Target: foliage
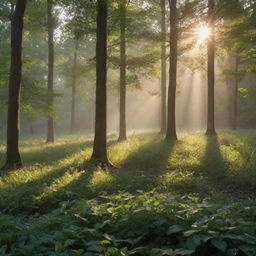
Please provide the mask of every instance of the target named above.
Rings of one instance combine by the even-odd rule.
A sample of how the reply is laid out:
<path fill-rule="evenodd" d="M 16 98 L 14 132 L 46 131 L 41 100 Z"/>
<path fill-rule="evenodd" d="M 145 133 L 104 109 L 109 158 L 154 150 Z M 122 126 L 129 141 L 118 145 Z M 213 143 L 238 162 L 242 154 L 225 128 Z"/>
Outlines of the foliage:
<path fill-rule="evenodd" d="M 114 196 L 104 196 L 97 200 L 77 200 L 60 202 L 59 207 L 47 214 L 27 219 L 22 215 L 16 218 L 5 214 L 0 214 L 0 222 L 1 230 L 6 230 L 0 234 L 1 251 L 2 255 L 103 255 L 107 256 L 114 255 L 212 255 L 222 254 L 229 255 L 255 255 L 256 245 L 255 233 L 256 225 L 254 220 L 256 207 L 252 204 L 242 205 L 237 203 L 231 204 L 217 203 L 211 200 L 202 200 L 194 196 L 176 196 L 172 194 L 162 195 L 153 192 L 147 193 L 139 191 L 133 194 L 124 193 Z"/>
<path fill-rule="evenodd" d="M 41 139 L 21 141 L 21 152 L 28 166 L 22 170 L 13 171 L 2 175 L 0 179 L 0 205 L 1 209 L 0 220 L 0 245 L 2 255 L 116 255 L 205 255 L 255 255 L 256 244 L 255 235 L 255 213 L 256 209 L 254 200 L 240 200 L 248 193 L 250 198 L 250 190 L 243 191 L 243 187 L 256 186 L 254 145 L 252 140 L 255 136 L 255 132 L 239 133 L 231 135 L 221 134 L 216 142 L 215 137 L 207 138 L 201 134 L 183 135 L 178 143 L 165 143 L 160 135 L 133 135 L 128 142 L 114 143 L 115 135 L 109 137 L 109 154 L 111 161 L 119 168 L 109 172 L 104 172 L 88 160 L 91 154 L 92 136 L 86 138 L 76 136 L 59 138 L 55 145 L 43 144 Z M 4 148 L 0 146 L 0 159 L 2 159 Z"/>

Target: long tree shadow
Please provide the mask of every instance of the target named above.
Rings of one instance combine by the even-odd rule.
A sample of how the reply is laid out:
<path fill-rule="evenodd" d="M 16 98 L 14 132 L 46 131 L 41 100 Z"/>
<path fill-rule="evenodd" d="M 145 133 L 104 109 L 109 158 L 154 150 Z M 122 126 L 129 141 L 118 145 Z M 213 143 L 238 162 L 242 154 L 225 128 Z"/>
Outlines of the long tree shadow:
<path fill-rule="evenodd" d="M 218 136 L 207 136 L 206 139 L 207 140 L 206 145 L 205 153 L 203 161 L 203 164 L 205 173 L 204 173 L 206 176 L 215 180 L 224 179 L 226 176 L 226 164 L 222 156 L 219 143 Z"/>
<path fill-rule="evenodd" d="M 167 168 L 169 158 L 175 143 L 164 141 L 159 135 L 154 137 L 141 144 L 122 161 L 121 168 L 112 170 L 111 172 L 95 171 L 99 168 L 89 161 L 90 152 L 83 156 L 82 151 L 75 153 L 68 158 L 53 165 L 41 167 L 42 174 L 36 175 L 31 181 L 20 184 L 14 184 L 0 190 L 0 206 L 3 212 L 18 214 L 26 212 L 30 213 L 41 212 L 46 212 L 57 206 L 62 201 L 79 198 L 90 199 L 98 195 L 116 193 L 121 190 L 133 192 L 138 189 L 143 190 L 149 190 L 157 177 L 164 173 Z M 108 144 L 110 148 L 115 142 L 110 140 Z M 25 169 L 26 172 L 31 170 Z"/>
<path fill-rule="evenodd" d="M 87 143 L 83 143 L 79 153 L 77 143 L 73 154 L 69 154 L 69 157 L 64 158 L 66 154 L 62 155 L 62 160 L 52 165 L 43 166 L 39 171 L 40 167 L 36 166 L 37 172 L 42 172 L 32 179 L 31 181 L 19 184 L 14 184 L 8 187 L 1 189 L 0 194 L 0 207 L 6 212 L 12 212 L 13 214 L 21 212 L 27 212 L 46 211 L 60 199 L 51 197 L 51 200 L 46 200 L 48 205 L 44 205 L 45 209 L 41 207 L 42 204 L 41 197 L 47 198 L 48 196 L 42 194 L 52 194 L 55 190 L 54 185 L 62 180 L 65 182 L 69 182 L 62 178 L 67 174 L 69 179 L 73 180 L 69 183 L 74 183 L 73 189 L 76 190 L 77 187 L 81 188 L 81 186 L 77 186 L 76 182 L 78 181 L 77 177 L 83 177 L 83 181 L 85 185 L 94 171 L 97 167 L 90 161 L 91 149 L 91 141 Z M 7 173 L 1 177 L 8 180 L 11 173 Z M 25 172 L 33 171 L 33 165 L 31 165 L 32 170 L 27 169 L 21 170 Z M 70 193 L 70 190 L 65 190 L 66 196 Z M 109 145 L 113 144 L 114 140 L 109 141 Z M 12 171 L 17 172 L 21 173 L 21 171 Z M 85 147 L 88 151 L 84 151 Z M 62 149 L 58 147 L 60 151 Z"/>
<path fill-rule="evenodd" d="M 85 164 L 85 170 L 81 172 L 77 177 L 67 184 L 45 197 L 42 204 L 45 205 L 53 204 L 52 207 L 60 201 L 65 200 L 83 199 L 88 200 L 97 197 L 98 199 L 100 195 L 109 195 L 119 193 L 121 191 L 136 192 L 136 190 L 141 190 L 145 191 L 150 190 L 157 177 L 158 177 L 166 171 L 169 159 L 173 148 L 176 142 L 172 142 L 164 141 L 159 135 L 158 137 L 154 136 L 154 137 L 141 146 L 137 148 L 129 154 L 127 158 L 122 161 L 120 168 L 116 168 L 109 171 L 103 171 L 99 169 L 88 160 Z M 113 145 L 110 141 L 109 146 Z"/>
<path fill-rule="evenodd" d="M 66 142 L 64 143 L 58 144 L 50 144 L 42 145 L 41 147 L 33 148 L 28 150 L 25 148 L 21 150 L 21 154 L 25 164 L 37 163 L 42 164 L 48 164 L 53 163 L 70 155 L 74 153 L 84 149 L 92 146 L 93 140 L 88 141 Z"/>
<path fill-rule="evenodd" d="M 148 142 L 133 152 L 122 162 L 120 171 L 116 173 L 116 177 L 118 181 L 120 187 L 124 187 L 131 192 L 135 190 L 143 190 L 145 191 L 150 190 L 154 187 L 156 180 L 170 169 L 170 159 L 175 146 L 179 142 L 173 141 L 169 141 L 165 140 L 160 136 L 153 136 Z"/>
<path fill-rule="evenodd" d="M 113 174 L 114 179 L 115 183 L 115 188 L 113 192 L 124 189 L 130 192 L 133 192 L 137 190 L 150 190 L 155 183 L 157 178 L 164 174 L 169 168 L 169 161 L 171 157 L 171 154 L 177 142 L 164 140 L 162 136 L 156 135 L 151 134 L 149 138 L 147 137 L 146 143 L 143 143 L 134 150 L 128 154 L 128 156 L 120 162 L 120 168 L 116 170 Z"/>
<path fill-rule="evenodd" d="M 19 213 L 20 211 L 31 212 L 37 211 L 36 199 L 45 188 L 51 186 L 55 181 L 63 176 L 68 171 L 72 172 L 75 169 L 80 167 L 79 161 L 76 159 L 81 157 L 79 153 L 76 157 L 72 156 L 74 158 L 70 160 L 66 158 L 63 163 L 56 164 L 56 166 L 46 166 L 39 170 L 37 168 L 37 172 L 42 172 L 35 177 L 30 181 L 16 185 L 14 184 L 11 186 L 1 189 L 0 194 L 0 206 L 3 211 L 15 213 Z M 23 171 L 29 172 L 30 170 L 19 170 L 13 172 L 19 172 L 22 176 Z M 12 174 L 12 173 L 4 175 L 3 179 L 11 179 L 7 176 Z"/>
<path fill-rule="evenodd" d="M 51 144 L 42 144 L 40 147 L 39 145 L 30 147 L 29 146 L 20 148 L 21 156 L 25 165 L 30 165 L 36 163 L 45 165 L 53 163 L 67 157 L 72 154 L 79 151 L 92 146 L 93 141 L 92 140 L 84 141 L 80 141 L 82 140 L 75 142 L 74 141 L 70 142 Z M 6 151 L 5 147 L 1 147 L 3 148 L 0 148 L 0 164 L 4 164 L 5 157 Z"/>
<path fill-rule="evenodd" d="M 134 169 L 136 171 L 138 170 L 147 173 L 154 173 L 158 175 L 166 170 L 171 153 L 176 143 L 175 141 L 169 141 L 165 140 L 160 136 L 154 136 L 150 139 L 146 143 L 129 154 L 127 158 L 122 161 L 121 166 L 124 168 Z"/>

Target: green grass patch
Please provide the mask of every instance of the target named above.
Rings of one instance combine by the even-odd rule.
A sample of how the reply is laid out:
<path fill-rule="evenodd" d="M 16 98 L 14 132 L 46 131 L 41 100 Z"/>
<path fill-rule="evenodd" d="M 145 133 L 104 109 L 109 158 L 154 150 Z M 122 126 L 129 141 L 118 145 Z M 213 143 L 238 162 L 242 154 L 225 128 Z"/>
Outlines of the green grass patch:
<path fill-rule="evenodd" d="M 108 151 L 110 160 L 116 167 L 108 171 L 103 171 L 89 161 L 92 150 L 92 136 L 75 136 L 61 137 L 53 144 L 47 144 L 41 139 L 21 141 L 21 152 L 26 168 L 1 174 L 0 181 L 0 255 L 105 255 L 157 255 L 256 255 L 256 243 L 255 239 L 256 229 L 255 222 L 254 191 L 256 187 L 256 131 L 235 133 L 222 132 L 217 136 L 206 136 L 202 134 L 183 134 L 178 142 L 167 142 L 161 135 L 149 134 L 131 135 L 127 141 L 118 143 L 114 134 L 109 137 Z M 5 147 L 0 145 L 0 164 L 4 162 Z"/>

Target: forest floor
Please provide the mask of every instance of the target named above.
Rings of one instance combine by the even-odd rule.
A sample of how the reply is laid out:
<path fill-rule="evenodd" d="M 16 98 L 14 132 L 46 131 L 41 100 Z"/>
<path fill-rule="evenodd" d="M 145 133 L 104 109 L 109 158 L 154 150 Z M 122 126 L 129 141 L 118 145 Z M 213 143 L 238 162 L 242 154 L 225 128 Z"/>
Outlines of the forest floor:
<path fill-rule="evenodd" d="M 42 139 L 32 139 L 21 142 L 21 152 L 25 165 L 23 169 L 0 174 L 0 255 L 84 255 L 88 256 L 99 255 L 157 255 L 256 255 L 256 209 L 255 205 L 256 189 L 256 130 L 234 132 L 221 132 L 216 136 L 206 136 L 202 133 L 182 134 L 177 142 L 166 142 L 163 136 L 155 134 L 131 134 L 128 141 L 117 143 L 115 133 L 109 136 L 108 148 L 109 158 L 115 167 L 107 171 L 103 171 L 89 160 L 92 152 L 93 136 L 71 136 L 61 137 L 53 144 L 45 144 Z M 0 145 L 0 164 L 3 164 L 5 147 Z"/>

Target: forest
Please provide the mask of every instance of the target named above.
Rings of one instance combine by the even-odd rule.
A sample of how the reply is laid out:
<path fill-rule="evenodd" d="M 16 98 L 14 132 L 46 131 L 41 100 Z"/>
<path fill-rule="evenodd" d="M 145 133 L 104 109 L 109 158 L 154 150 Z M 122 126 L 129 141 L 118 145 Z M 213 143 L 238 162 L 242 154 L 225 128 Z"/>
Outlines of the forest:
<path fill-rule="evenodd" d="M 256 0 L 0 0 L 0 256 L 233 256 L 256 256 L 256 114 Z"/>

